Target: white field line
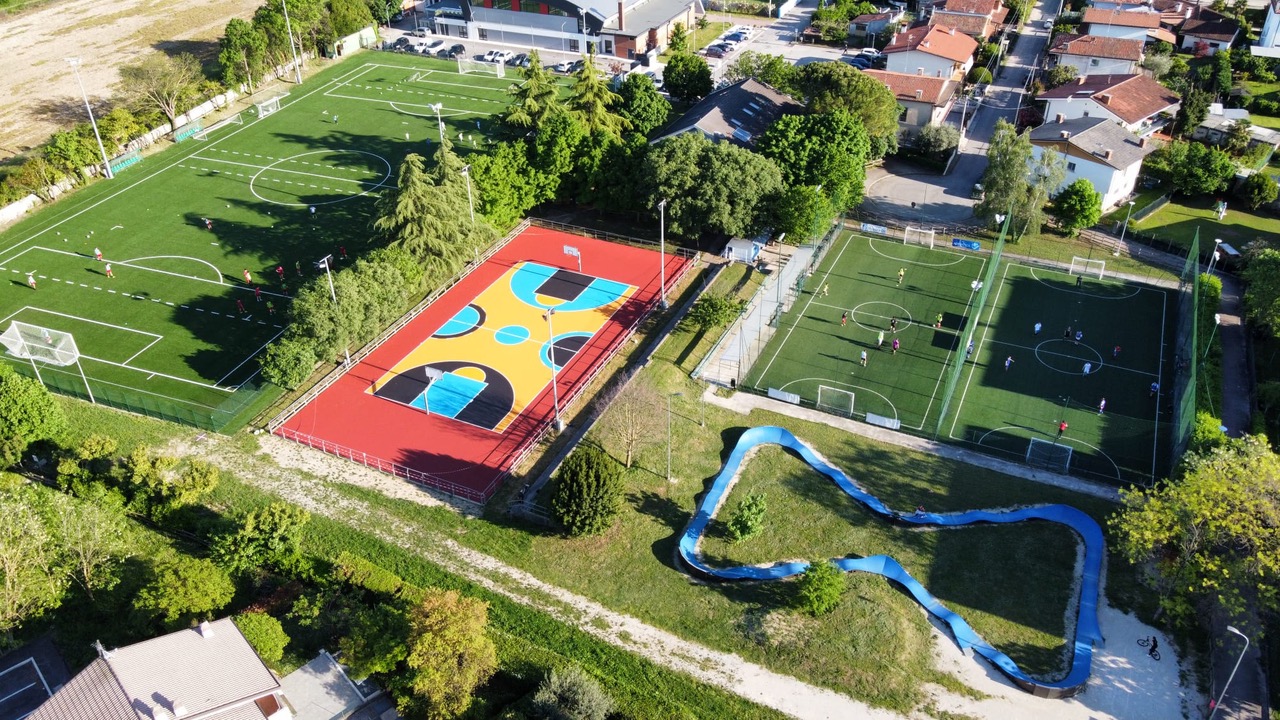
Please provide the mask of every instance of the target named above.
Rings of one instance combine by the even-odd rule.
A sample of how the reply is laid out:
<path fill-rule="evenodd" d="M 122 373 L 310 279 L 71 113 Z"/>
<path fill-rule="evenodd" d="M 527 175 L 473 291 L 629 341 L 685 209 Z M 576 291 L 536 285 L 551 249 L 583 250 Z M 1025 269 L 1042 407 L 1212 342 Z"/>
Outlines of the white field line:
<path fill-rule="evenodd" d="M 928 416 L 937 395 L 938 389 L 943 383 L 943 379 L 947 371 L 947 363 L 944 361 L 928 403 L 919 426 L 912 429 L 923 430 L 928 421 Z M 962 349 L 959 342 L 963 335 L 957 332 L 955 348 L 949 355 L 954 354 L 957 362 L 963 363 L 965 359 L 961 357 Z M 979 290 L 974 286 L 965 306 L 966 318 Z M 976 278 L 981 278 L 984 274 L 987 258 L 982 258 Z M 979 322 L 981 318 L 973 317 L 972 322 Z M 944 419 L 940 418 L 940 422 Z"/>
<path fill-rule="evenodd" d="M 153 341 L 126 360 L 122 363 L 126 366 L 136 358 L 164 338 L 158 337 Z"/>
<path fill-rule="evenodd" d="M 293 170 L 272 166 L 264 166 L 221 159 L 196 156 L 192 159 L 214 163 L 220 163 L 250 168 L 260 171 L 266 171 L 302 175 L 322 180 L 346 183 L 354 183 L 360 185 L 370 185 L 375 188 L 389 186 L 381 182 L 370 179 L 344 178 L 297 170 Z"/>
<path fill-rule="evenodd" d="M 822 277 L 821 285 L 816 285 L 799 316 L 790 328 L 759 376 L 761 380 L 766 376 L 772 364 L 786 345 L 792 333 L 802 319 L 807 316 L 809 308 L 819 293 L 819 288 L 825 286 L 830 275 L 836 266 L 843 253 L 851 244 L 852 236 L 846 236 L 845 243 L 835 257 Z M 763 316 L 764 308 L 764 300 L 762 297 L 759 311 Z M 740 333 L 746 330 L 745 321 L 740 329 Z"/>
<path fill-rule="evenodd" d="M 991 301 L 992 303 L 988 313 L 988 319 L 983 329 L 982 340 L 982 345 L 986 344 L 988 334 L 991 328 L 995 310 L 999 305 L 999 299 L 1005 286 L 1010 265 L 1008 263 L 1001 275 L 1000 285 L 995 296 Z M 951 439 L 959 439 L 954 435 L 955 429 L 962 411 L 973 376 L 976 372 L 977 364 L 972 363 L 969 375 L 965 382 L 965 387 L 962 393 L 959 404 L 956 408 L 953 418 L 953 423 L 948 433 Z"/>
<path fill-rule="evenodd" d="M 175 277 L 221 286 L 226 285 L 221 280 L 215 281 L 195 276 L 167 271 L 140 265 L 133 265 L 128 261 L 112 261 L 112 264 Z M 8 264 L 30 251 L 36 250 L 77 257 L 84 257 L 79 253 L 59 250 L 41 246 L 30 246 L 12 258 Z"/>
<path fill-rule="evenodd" d="M 1156 392 L 1156 409 L 1153 424 L 1152 467 L 1151 480 L 1154 485 L 1156 473 L 1159 432 L 1161 392 Z M 1160 350 L 1158 370 L 1156 374 L 1156 382 L 1160 383 L 1162 379 L 1160 372 L 1164 367 L 1166 318 L 1168 302 L 1168 293 L 1162 290 L 1162 316 Z"/>
<path fill-rule="evenodd" d="M 251 353 L 215 383 L 220 386 L 224 381 L 246 363 L 253 359 L 267 347 L 267 346 L 286 331 L 282 328 L 280 331 L 255 351 Z"/>

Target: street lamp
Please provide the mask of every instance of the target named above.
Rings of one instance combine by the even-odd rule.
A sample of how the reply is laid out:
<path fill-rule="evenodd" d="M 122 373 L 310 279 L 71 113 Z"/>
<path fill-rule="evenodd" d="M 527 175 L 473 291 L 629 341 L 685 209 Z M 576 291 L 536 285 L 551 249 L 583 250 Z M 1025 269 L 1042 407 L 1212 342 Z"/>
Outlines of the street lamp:
<path fill-rule="evenodd" d="M 286 23 L 286 30 L 294 63 L 296 80 L 297 84 L 302 84 L 302 78 L 300 68 L 300 64 L 293 38 L 286 0 L 281 0 L 283 13 Z"/>
<path fill-rule="evenodd" d="M 1222 701 L 1240 665 L 1243 658 L 1249 647 L 1250 642 L 1249 638 L 1233 626 L 1227 626 L 1228 631 L 1242 637 L 1245 641 L 1245 645 L 1241 652 L 1233 669 L 1216 702 L 1211 709 L 1211 713 L 1208 720 L 1212 720 L 1218 709 L 1222 706 Z"/>
<path fill-rule="evenodd" d="M 1211 261 L 1208 267 L 1207 274 L 1212 274 L 1215 264 L 1220 258 L 1220 247 L 1223 242 L 1221 238 L 1215 238 L 1215 248 L 1211 256 Z"/>
<path fill-rule="evenodd" d="M 467 189 L 471 223 L 474 227 L 475 220 L 474 215 L 474 206 L 472 192 L 470 174 L 469 176 L 470 164 L 463 166 L 460 172 L 463 176 L 467 178 Z"/>
<path fill-rule="evenodd" d="M 668 395 L 667 400 L 667 469 L 666 476 L 669 483 L 673 481 L 671 469 L 672 428 L 672 411 L 671 400 L 675 397 L 683 397 L 683 392 L 677 392 Z"/>
<path fill-rule="evenodd" d="M 1221 315 L 1216 313 L 1215 312 L 1214 319 L 1215 324 L 1211 332 L 1210 338 L 1206 344 L 1206 349 L 1202 360 L 1207 358 L 1207 356 L 1211 348 L 1214 337 L 1215 334 L 1221 321 Z"/>
<path fill-rule="evenodd" d="M 553 404 L 555 423 L 558 432 L 563 432 L 564 428 L 564 424 L 561 418 L 558 400 L 557 375 L 557 366 L 555 356 L 555 337 L 553 326 L 552 319 L 556 312 L 554 308 L 548 308 L 544 316 L 548 323 L 549 338 L 548 355 L 551 367 L 552 377 Z"/>
<path fill-rule="evenodd" d="M 335 307 L 335 313 L 337 306 L 336 291 L 332 280 L 330 268 L 332 255 L 330 254 L 321 259 L 318 264 L 325 269 L 326 275 L 331 293 L 331 298 Z M 345 366 L 349 367 L 350 363 L 349 351 L 348 347 L 344 344 Z"/>
<path fill-rule="evenodd" d="M 667 309 L 668 305 L 666 297 L 665 286 L 665 208 L 667 204 L 667 200 L 665 198 L 658 203 L 658 208 L 660 212 L 660 301 L 662 309 Z"/>
<path fill-rule="evenodd" d="M 443 144 L 445 137 L 444 129 L 441 117 L 442 103 L 433 103 L 428 105 L 428 108 L 434 111 L 437 117 L 438 130 L 439 130 L 441 138 L 441 143 Z"/>
<path fill-rule="evenodd" d="M 98 128 L 80 75 L 78 71 L 80 60 L 79 58 L 66 58 L 66 61 L 70 64 L 72 68 L 82 93 L 93 131 L 99 147 L 103 161 L 105 174 L 106 179 L 113 179 L 114 177 L 105 148 L 101 140 Z"/>
<path fill-rule="evenodd" d="M 1120 243 L 1123 244 L 1132 212 L 1135 202 L 1131 200 L 1128 203 L 1128 208 L 1122 231 L 1120 238 Z M 1119 248 L 1117 248 L 1116 252 L 1113 254 L 1118 256 L 1119 252 Z"/>

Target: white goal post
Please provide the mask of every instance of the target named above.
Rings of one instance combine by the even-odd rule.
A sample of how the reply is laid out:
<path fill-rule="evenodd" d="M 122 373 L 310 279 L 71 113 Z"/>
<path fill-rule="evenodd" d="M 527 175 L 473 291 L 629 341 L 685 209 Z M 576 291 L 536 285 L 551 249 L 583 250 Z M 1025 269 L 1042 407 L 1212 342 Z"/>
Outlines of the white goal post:
<path fill-rule="evenodd" d="M 816 405 L 818 410 L 852 419 L 855 399 L 855 394 L 851 391 L 819 384 Z"/>
<path fill-rule="evenodd" d="M 30 361 L 37 378 L 43 385 L 43 379 L 40 375 L 37 362 L 58 367 L 66 367 L 74 364 L 79 369 L 91 402 L 95 402 L 92 393 L 80 363 L 80 353 L 71 333 L 50 329 L 14 320 L 0 336 L 0 342 L 12 356 Z"/>
<path fill-rule="evenodd" d="M 1075 275 L 1086 275 L 1095 276 L 1099 279 L 1103 279 L 1105 270 L 1105 261 L 1101 260 L 1094 260 L 1073 256 L 1068 274 Z"/>
<path fill-rule="evenodd" d="M 488 74 L 492 74 L 500 78 L 505 77 L 505 64 L 501 62 L 494 63 L 476 60 L 460 56 L 457 57 L 458 69 L 459 74 L 477 73 Z"/>
<path fill-rule="evenodd" d="M 1037 438 L 1031 438 L 1027 450 L 1025 460 L 1028 465 L 1045 469 L 1062 474 L 1067 474 L 1070 468 L 1073 450 L 1071 446 L 1055 441 L 1050 441 Z"/>
<path fill-rule="evenodd" d="M 238 112 L 233 115 L 217 122 L 193 134 L 192 137 L 197 140 L 203 141 L 208 139 L 209 134 L 229 125 L 243 125 L 242 114 Z"/>
<path fill-rule="evenodd" d="M 255 104 L 257 116 L 260 119 L 272 114 L 280 110 L 280 102 L 283 98 L 288 97 L 288 93 L 279 94 Z"/>
<path fill-rule="evenodd" d="M 935 232 L 933 229 L 929 229 L 907 226 L 904 231 L 904 244 L 917 244 L 924 245 L 932 249 L 934 246 Z"/>

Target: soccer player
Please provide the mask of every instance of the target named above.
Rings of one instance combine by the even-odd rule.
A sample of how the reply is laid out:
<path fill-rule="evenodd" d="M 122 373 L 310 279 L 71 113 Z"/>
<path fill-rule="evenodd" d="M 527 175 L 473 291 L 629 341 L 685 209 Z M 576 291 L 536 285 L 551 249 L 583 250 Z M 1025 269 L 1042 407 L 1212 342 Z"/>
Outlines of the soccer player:
<path fill-rule="evenodd" d="M 212 232 L 213 223 L 211 219 L 203 218 L 207 230 Z"/>
<path fill-rule="evenodd" d="M 1074 344 L 1079 345 L 1082 340 L 1083 336 L 1082 330 L 1077 330 L 1074 335 Z"/>
<path fill-rule="evenodd" d="M 1121 351 L 1121 346 L 1115 345 L 1113 348 L 1113 359 L 1117 358 Z"/>
<path fill-rule="evenodd" d="M 885 335 L 884 331 L 879 331 L 878 335 L 877 344 L 878 349 L 882 349 L 885 341 Z"/>
<path fill-rule="evenodd" d="M 1006 358 L 1004 362 L 1004 369 L 1007 373 L 1014 361 L 1011 355 Z"/>
<path fill-rule="evenodd" d="M 1098 414 L 1100 415 L 1104 414 L 1107 403 L 1105 396 L 1104 398 L 1101 398 L 1098 409 Z"/>
<path fill-rule="evenodd" d="M 1092 367 L 1092 362 L 1085 362 L 1083 366 L 1083 374 L 1086 375 L 1090 374 Z"/>
<path fill-rule="evenodd" d="M 1150 386 L 1150 397 L 1155 397 L 1159 392 L 1159 387 L 1160 387 L 1158 382 L 1152 382 Z"/>
<path fill-rule="evenodd" d="M 943 314 L 941 313 L 936 314 L 935 328 L 941 328 L 943 321 Z"/>
<path fill-rule="evenodd" d="M 896 334 L 897 330 L 898 320 L 896 317 L 892 317 L 890 324 L 890 329 L 893 334 Z"/>
<path fill-rule="evenodd" d="M 1077 276 L 1076 284 L 1076 288 L 1082 288 L 1083 280 L 1083 276 Z"/>
<path fill-rule="evenodd" d="M 828 296 L 829 292 L 829 284 L 824 284 L 823 288 L 822 289 L 822 294 L 824 297 Z"/>
<path fill-rule="evenodd" d="M 863 367 L 867 366 L 868 357 L 865 349 L 860 352 L 860 363 Z"/>
<path fill-rule="evenodd" d="M 37 288 L 37 282 L 35 277 L 33 273 L 27 273 L 27 284 L 31 289 L 36 290 Z"/>
<path fill-rule="evenodd" d="M 848 312 L 847 310 L 842 313 L 841 320 L 841 326 L 843 327 L 847 326 Z"/>
<path fill-rule="evenodd" d="M 245 284 L 252 284 L 252 278 L 250 270 L 247 268 L 245 268 L 242 273 L 244 280 Z"/>
<path fill-rule="evenodd" d="M 262 297 L 261 290 L 259 286 L 255 286 L 254 290 L 255 296 L 255 300 L 258 302 L 262 302 Z"/>
<path fill-rule="evenodd" d="M 111 264 L 109 263 L 105 265 L 105 273 L 106 277 L 110 279 L 114 279 L 114 276 Z"/>
<path fill-rule="evenodd" d="M 103 261 L 103 256 L 101 250 L 97 247 L 95 247 L 94 252 L 94 257 L 96 261 Z"/>
<path fill-rule="evenodd" d="M 967 346 L 966 353 L 966 359 L 968 359 L 972 354 L 974 350 L 974 340 L 970 339 Z"/>
<path fill-rule="evenodd" d="M 285 271 L 282 265 L 278 265 L 275 271 L 281 281 L 283 282 L 285 275 Z"/>
<path fill-rule="evenodd" d="M 904 279 L 905 273 L 905 267 L 900 268 L 897 274 L 897 285 L 901 285 Z"/>
<path fill-rule="evenodd" d="M 267 310 L 270 315 L 274 315 L 275 311 L 273 302 L 271 300 L 267 300 L 265 305 Z"/>
<path fill-rule="evenodd" d="M 892 342 L 892 354 L 896 355 L 896 353 L 900 348 L 900 343 L 899 339 L 895 337 Z"/>
<path fill-rule="evenodd" d="M 1065 421 L 1060 421 L 1058 427 L 1057 437 L 1061 438 L 1065 432 L 1066 429 L 1068 429 L 1068 423 Z"/>
<path fill-rule="evenodd" d="M 1039 335 L 1042 329 L 1042 323 L 1036 322 L 1033 328 L 1033 335 Z"/>
<path fill-rule="evenodd" d="M 236 299 L 235 301 L 238 314 L 245 314 L 246 310 L 241 299 Z"/>

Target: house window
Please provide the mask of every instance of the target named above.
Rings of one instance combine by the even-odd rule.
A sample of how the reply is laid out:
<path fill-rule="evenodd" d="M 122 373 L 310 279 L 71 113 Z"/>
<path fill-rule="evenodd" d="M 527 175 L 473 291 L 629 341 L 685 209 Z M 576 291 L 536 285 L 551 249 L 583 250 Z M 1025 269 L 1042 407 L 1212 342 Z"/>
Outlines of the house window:
<path fill-rule="evenodd" d="M 613 40 L 607 38 L 602 41 L 604 54 L 609 55 L 614 55 L 614 45 Z"/>
<path fill-rule="evenodd" d="M 575 39 L 576 40 L 569 40 L 568 45 L 569 51 L 573 53 L 579 53 L 579 41 Z"/>
<path fill-rule="evenodd" d="M 463 26 L 459 26 L 459 30 L 458 35 L 461 38 L 467 38 L 469 37 L 468 33 L 468 29 L 466 25 L 461 25 Z"/>
<path fill-rule="evenodd" d="M 1097 66 L 1101 63 L 1100 62 L 1098 58 L 1091 58 L 1090 61 L 1090 65 L 1093 66 Z"/>
<path fill-rule="evenodd" d="M 483 28 L 479 28 L 477 31 L 478 39 L 484 41 L 482 40 L 487 40 L 487 30 Z"/>
<path fill-rule="evenodd" d="M 1067 170 L 1070 172 L 1074 172 L 1076 169 L 1076 163 L 1072 162 L 1068 162 L 1066 166 Z"/>
<path fill-rule="evenodd" d="M 1090 117 L 1089 112 L 1090 111 L 1087 110 L 1083 111 L 1083 117 Z"/>

